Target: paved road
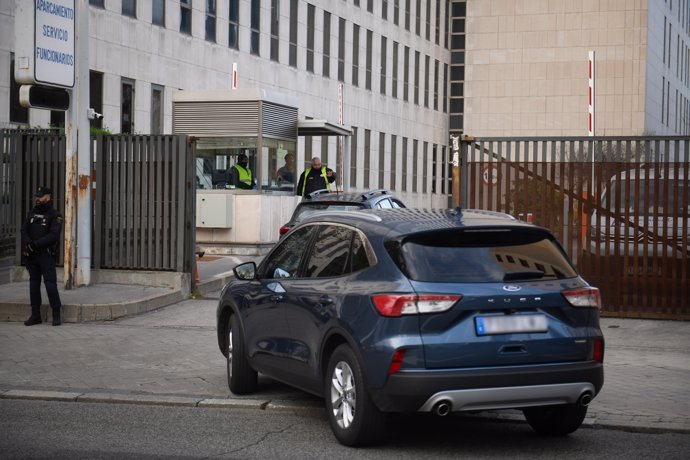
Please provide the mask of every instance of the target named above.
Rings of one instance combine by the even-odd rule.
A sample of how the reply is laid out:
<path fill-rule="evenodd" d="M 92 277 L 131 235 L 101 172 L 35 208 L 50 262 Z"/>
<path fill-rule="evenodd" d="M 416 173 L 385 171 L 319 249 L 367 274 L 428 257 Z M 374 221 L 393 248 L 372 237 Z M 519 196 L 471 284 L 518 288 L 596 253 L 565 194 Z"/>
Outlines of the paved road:
<path fill-rule="evenodd" d="M 32 457 L 57 459 L 88 458 L 112 459 L 133 458 L 166 458 L 319 459 L 341 458 L 374 460 L 491 458 L 576 459 L 617 459 L 622 458 L 659 459 L 685 459 L 690 448 L 690 436 L 676 433 L 650 434 L 608 430 L 583 429 L 566 438 L 539 437 L 524 423 L 495 423 L 484 420 L 455 417 L 397 417 L 390 426 L 388 436 L 381 445 L 363 449 L 353 449 L 339 445 L 331 433 L 324 415 L 300 416 L 288 413 L 241 409 L 232 410 L 108 404 L 91 404 L 32 401 L 0 400 L 0 450 L 4 459 Z"/>
<path fill-rule="evenodd" d="M 214 292 L 204 299 L 186 301 L 155 311 L 113 321 L 63 325 L 57 328 L 47 325 L 26 327 L 19 323 L 0 323 L 0 396 L 15 397 L 9 390 L 52 390 L 72 392 L 77 396 L 87 394 L 94 401 L 93 394 L 142 396 L 140 402 L 177 396 L 187 398 L 195 404 L 202 400 L 223 400 L 234 397 L 227 388 L 225 360 L 218 350 L 215 329 L 215 308 L 219 292 Z M 690 378 L 690 322 L 603 319 L 602 323 L 607 342 L 606 358 L 606 381 L 603 390 L 590 407 L 587 425 L 619 426 L 639 430 L 672 430 L 690 433 L 690 393 L 687 389 Z M 322 407 L 321 400 L 268 379 L 262 378 L 258 393 L 244 399 L 254 401 L 260 406 L 271 400 L 278 404 L 288 401 L 314 408 Z M 500 418 L 523 419 L 517 410 L 497 413 Z"/>

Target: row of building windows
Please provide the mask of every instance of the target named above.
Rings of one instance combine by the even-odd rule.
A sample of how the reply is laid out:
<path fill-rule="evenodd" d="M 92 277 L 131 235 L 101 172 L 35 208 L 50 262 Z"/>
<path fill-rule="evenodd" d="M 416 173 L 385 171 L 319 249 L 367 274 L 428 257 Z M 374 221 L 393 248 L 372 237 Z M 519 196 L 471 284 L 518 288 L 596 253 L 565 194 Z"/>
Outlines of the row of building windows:
<path fill-rule="evenodd" d="M 464 127 L 463 123 L 464 119 L 464 88 L 465 66 L 465 33 L 466 1 L 454 1 L 451 6 L 450 15 L 452 20 L 450 33 L 451 41 L 451 57 L 450 70 L 449 129 L 452 134 L 462 133 Z M 447 92 L 448 87 L 444 84 L 444 104 L 448 97 Z"/>
<path fill-rule="evenodd" d="M 687 36 L 690 37 L 690 0 L 676 0 L 677 21 L 685 31 Z M 674 0 L 665 0 L 668 6 L 669 11 L 673 12 L 674 8 Z"/>
<path fill-rule="evenodd" d="M 439 111 L 439 97 L 442 101 L 441 110 L 447 112 L 448 64 L 441 67 L 439 59 L 432 63 L 430 55 L 424 55 L 424 71 L 423 102 L 420 98 L 422 63 L 422 54 L 405 45 L 402 51 L 404 62 L 402 99 L 409 102 L 409 87 L 413 84 L 413 103 Z M 345 83 L 345 40 L 347 23 L 345 19 L 338 18 L 337 58 L 331 52 L 331 30 L 333 19 L 331 12 L 323 10 L 323 36 L 316 37 L 315 19 L 317 12 L 315 5 L 307 4 L 306 71 L 315 72 L 315 43 L 318 38 L 322 39 L 322 59 L 321 72 L 324 77 L 331 78 L 331 60 L 337 59 L 337 79 Z M 381 94 L 390 94 L 394 99 L 399 97 L 399 73 L 400 43 L 391 41 L 392 60 L 389 60 L 388 37 L 380 36 L 381 54 L 379 69 L 380 80 L 378 89 Z M 360 56 L 360 38 L 365 42 L 365 75 L 364 88 L 372 90 L 374 32 L 370 30 L 362 31 L 358 24 L 352 24 L 353 46 L 351 84 L 359 88 Z M 289 49 L 288 64 L 297 68 L 297 48 L 299 0 L 290 0 L 289 23 Z M 271 0 L 270 47 L 270 59 L 280 63 L 279 49 L 280 0 Z M 260 56 L 260 0 L 251 0 L 249 53 Z M 239 50 L 239 0 L 229 0 L 229 28 L 228 47 Z M 206 39 L 215 42 L 216 0 L 206 0 Z M 180 32 L 191 34 L 191 0 L 181 0 L 181 6 Z M 153 2 L 153 17 L 165 21 L 165 2 Z M 440 18 L 442 7 L 442 0 L 436 0 L 436 44 L 440 39 Z M 123 2 L 122 13 L 132 17 L 136 11 L 136 0 Z M 404 0 L 406 27 L 409 31 L 410 0 Z M 400 12 L 400 1 L 394 1 L 393 20 L 397 24 Z M 432 1 L 426 3 L 426 24 L 430 24 Z M 410 53 L 414 51 L 414 78 L 410 80 Z M 421 1 L 417 0 L 417 18 L 421 18 Z M 382 15 L 387 16 L 387 1 L 382 7 Z M 102 1 L 90 0 L 93 5 L 102 6 Z M 389 73 L 392 79 L 390 90 L 387 85 Z M 444 88 L 443 95 L 439 96 L 439 84 Z M 451 4 L 449 0 L 445 0 L 447 12 Z M 448 31 L 448 15 L 444 15 Z M 443 82 L 439 81 L 443 71 Z M 430 25 L 427 32 L 430 37 Z M 415 30 L 420 34 L 420 27 Z M 446 47 L 448 42 L 446 33 Z"/>
<path fill-rule="evenodd" d="M 686 86 L 690 88 L 690 48 L 686 43 L 686 41 L 679 32 L 676 36 L 676 54 L 675 59 L 676 75 Z M 671 69 L 672 57 L 672 35 L 673 25 L 665 15 L 664 20 L 663 51 L 662 60 L 667 69 Z"/>
<path fill-rule="evenodd" d="M 134 116 L 135 80 L 122 76 L 120 88 L 120 133 L 135 133 Z M 151 84 L 150 119 L 150 134 L 164 134 L 164 86 L 156 84 Z M 10 53 L 10 123 L 29 124 L 29 109 L 21 106 L 19 102 L 19 86 L 14 78 L 14 53 Z M 91 70 L 89 74 L 89 107 L 99 113 L 103 113 L 103 73 Z M 50 125 L 54 127 L 65 126 L 65 111 L 51 111 L 50 120 Z M 91 126 L 95 128 L 103 128 L 103 119 L 95 119 L 90 121 Z"/>
<path fill-rule="evenodd" d="M 690 48 L 685 40 L 690 37 L 690 2 L 686 0 L 665 0 L 671 15 L 664 17 L 664 28 L 662 62 L 668 71 L 667 76 L 672 72 L 673 24 L 673 16 L 677 16 L 677 22 L 684 33 L 676 32 L 675 75 L 685 89 L 690 88 Z M 675 96 L 670 77 L 662 76 L 661 95 L 661 124 L 682 135 L 690 134 L 690 102 L 681 89 L 675 89 Z M 675 7 L 676 15 L 673 13 Z M 674 109 L 670 110 L 673 104 Z"/>
<path fill-rule="evenodd" d="M 684 135 L 690 134 L 690 100 L 679 90 L 675 88 L 674 109 L 671 113 L 671 92 L 672 94 L 671 82 L 662 76 L 661 117 L 661 124 L 669 127 L 673 126 L 675 132 Z M 671 117 L 674 116 L 673 121 L 673 125 L 671 125 Z"/>
<path fill-rule="evenodd" d="M 350 186 L 354 188 L 360 187 L 366 189 L 374 187 L 385 187 L 397 192 L 428 193 L 439 193 L 444 194 L 452 189 L 448 181 L 447 159 L 447 147 L 394 134 L 378 133 L 378 140 L 375 132 L 364 128 L 361 138 L 363 142 L 362 150 L 363 154 L 361 165 L 358 159 L 360 128 L 353 126 L 350 144 Z M 305 140 L 305 158 L 311 157 L 311 140 L 308 136 Z M 327 140 L 322 138 L 322 157 L 326 158 Z M 358 183 L 358 172 L 362 172 L 362 182 Z M 372 159 L 376 160 L 377 168 L 372 168 Z M 401 167 L 397 168 L 399 158 Z M 422 162 L 418 169 L 418 161 Z M 376 178 L 372 184 L 372 177 Z"/>
<path fill-rule="evenodd" d="M 422 3 L 424 3 L 424 27 L 426 40 L 431 41 L 431 29 L 432 3 L 435 3 L 434 43 L 440 46 L 442 7 L 445 2 L 445 11 L 449 10 L 450 0 L 431 0 L 424 2 L 420 0 L 415 0 L 415 26 L 414 30 L 417 36 L 422 36 Z M 400 19 L 403 15 L 405 30 L 411 31 L 411 22 L 412 0 L 381 0 L 381 19 L 388 20 L 389 2 L 393 6 L 391 19 L 396 26 L 400 25 Z M 217 0 L 205 0 L 205 39 L 211 41 L 216 42 Z M 192 34 L 192 0 L 180 0 L 180 32 L 187 34 Z M 237 26 L 240 0 L 229 0 L 230 46 L 235 47 L 231 44 L 237 42 Z M 165 0 L 151 0 L 152 16 L 152 24 L 165 27 Z M 261 0 L 251 0 L 251 17 L 252 43 L 254 39 L 254 31 L 258 35 L 260 28 L 260 8 Z M 278 37 L 279 0 L 271 0 L 271 37 Z M 137 18 L 137 0 L 122 0 L 122 15 Z M 297 5 L 297 0 L 291 0 L 290 5 L 291 20 L 296 17 Z M 104 8 L 104 0 L 88 0 L 92 6 Z M 367 11 L 374 14 L 374 0 L 367 0 Z M 444 14 L 445 30 L 448 30 L 448 14 Z M 448 49 L 448 37 L 446 33 L 444 45 Z M 354 6 L 360 6 L 359 0 L 354 0 Z"/>

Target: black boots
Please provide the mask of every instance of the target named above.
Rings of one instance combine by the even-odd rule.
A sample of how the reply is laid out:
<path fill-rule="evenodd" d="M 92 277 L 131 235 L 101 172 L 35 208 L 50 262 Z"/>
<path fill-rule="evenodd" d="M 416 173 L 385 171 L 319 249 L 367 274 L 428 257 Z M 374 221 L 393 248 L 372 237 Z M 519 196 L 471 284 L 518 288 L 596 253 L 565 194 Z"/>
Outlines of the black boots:
<path fill-rule="evenodd" d="M 40 306 L 37 307 L 33 306 L 31 308 L 32 312 L 30 318 L 24 322 L 25 326 L 33 326 L 31 325 L 41 324 L 42 322 L 40 314 Z"/>
<path fill-rule="evenodd" d="M 40 307 L 32 307 L 32 313 L 29 319 L 24 322 L 25 326 L 30 326 L 43 323 L 40 314 Z M 60 314 L 61 307 L 52 309 L 53 316 L 52 323 L 53 326 L 61 326 L 61 312 Z"/>
<path fill-rule="evenodd" d="M 57 326 L 61 325 L 61 323 L 60 306 L 52 309 L 53 317 L 52 324 L 53 326 Z"/>

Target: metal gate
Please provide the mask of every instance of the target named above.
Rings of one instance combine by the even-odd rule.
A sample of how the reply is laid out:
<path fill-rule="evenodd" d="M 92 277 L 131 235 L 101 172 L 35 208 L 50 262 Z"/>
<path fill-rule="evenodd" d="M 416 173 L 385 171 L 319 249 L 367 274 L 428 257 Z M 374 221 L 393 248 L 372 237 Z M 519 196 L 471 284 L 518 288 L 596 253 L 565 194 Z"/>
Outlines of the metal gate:
<path fill-rule="evenodd" d="M 690 137 L 585 137 L 581 138 L 498 138 L 464 139 L 462 146 L 461 192 L 463 207 L 488 209 L 503 212 L 550 229 L 554 233 L 586 279 L 602 291 L 603 315 L 645 318 L 690 319 L 690 240 L 688 234 L 690 206 L 690 189 L 688 185 Z"/>
<path fill-rule="evenodd" d="M 195 218 L 194 151 L 185 136 L 98 136 L 91 139 L 91 153 L 93 157 L 93 208 L 92 269 L 158 270 L 192 273 L 194 265 L 194 224 Z M 33 202 L 33 192 L 38 185 L 48 185 L 53 191 L 53 199 L 57 209 L 64 214 L 65 190 L 65 137 L 54 133 L 39 133 L 14 130 L 5 130 L 0 133 L 0 151 L 3 169 L 2 192 L 7 192 L 7 204 L 0 209 L 3 218 L 0 233 L 1 241 L 12 241 L 13 248 L 5 253 L 14 256 L 14 262 L 17 266 L 21 259 L 19 228 Z M 62 264 L 62 247 L 60 247 L 58 264 Z"/>

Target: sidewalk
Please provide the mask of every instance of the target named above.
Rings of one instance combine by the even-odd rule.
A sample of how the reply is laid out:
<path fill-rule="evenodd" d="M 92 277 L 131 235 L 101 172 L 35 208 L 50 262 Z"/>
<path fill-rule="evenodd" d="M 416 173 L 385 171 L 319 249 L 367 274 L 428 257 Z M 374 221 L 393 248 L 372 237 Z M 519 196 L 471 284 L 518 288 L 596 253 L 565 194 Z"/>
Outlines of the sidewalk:
<path fill-rule="evenodd" d="M 58 280 L 58 288 L 63 306 L 62 318 L 65 323 L 115 319 L 121 317 L 134 315 L 177 303 L 187 298 L 181 288 L 145 285 L 156 283 L 144 278 L 153 274 L 142 273 L 140 284 L 95 283 L 89 286 L 65 291 L 61 279 Z M 237 264 L 251 260 L 257 260 L 257 256 L 216 256 L 208 255 L 197 260 L 199 279 L 195 293 L 202 295 L 208 292 L 221 289 L 233 275 L 232 270 Z M 7 279 L 3 285 L 0 281 L 0 321 L 15 321 L 22 322 L 27 319 L 31 312 L 29 300 L 29 281 L 11 282 Z M 43 302 L 42 315 L 44 321 L 50 319 L 47 295 L 43 284 L 41 285 Z"/>
<path fill-rule="evenodd" d="M 247 397 L 238 397 L 229 392 L 226 379 L 226 362 L 218 349 L 215 327 L 215 310 L 220 291 L 215 290 L 198 299 L 190 299 L 153 311 L 113 320 L 71 324 L 55 327 L 44 324 L 27 328 L 20 322 L 0 322 L 0 398 L 21 398 L 89 402 L 109 402 L 210 407 L 253 407 L 264 410 L 309 411 L 322 414 L 324 401 L 261 376 L 258 393 Z M 690 322 L 659 321 L 604 318 L 601 325 L 606 338 L 605 383 L 602 391 L 591 404 L 585 426 L 622 429 L 630 431 L 690 433 Z M 496 411 L 467 416 L 524 421 L 520 411 Z M 124 291 L 119 285 L 108 294 L 115 297 Z"/>

